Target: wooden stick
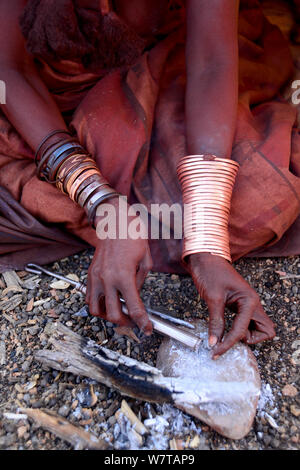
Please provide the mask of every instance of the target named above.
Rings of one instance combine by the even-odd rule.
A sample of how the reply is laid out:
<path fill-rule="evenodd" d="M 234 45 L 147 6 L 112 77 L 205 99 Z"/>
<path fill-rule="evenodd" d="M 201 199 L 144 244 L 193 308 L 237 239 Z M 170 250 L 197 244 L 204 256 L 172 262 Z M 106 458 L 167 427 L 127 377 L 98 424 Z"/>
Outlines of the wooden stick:
<path fill-rule="evenodd" d="M 24 408 L 24 409 L 19 410 L 31 419 L 39 426 L 51 432 L 57 436 L 73 445 L 75 450 L 82 450 L 86 449 L 97 450 L 103 450 L 108 448 L 108 444 L 104 441 L 99 439 L 95 436 L 85 431 L 81 428 L 72 424 L 62 417 L 55 415 L 45 410 L 43 411 L 39 409 Z"/>
<path fill-rule="evenodd" d="M 139 434 L 143 435 L 149 433 L 149 431 L 148 430 L 131 409 L 128 404 L 125 400 L 122 400 L 121 407 L 121 412 L 128 418 L 131 423 L 133 427 Z"/>
<path fill-rule="evenodd" d="M 92 340 L 84 338 L 75 333 L 60 323 L 53 323 L 51 328 L 47 328 L 47 333 L 50 334 L 50 342 L 54 346 L 54 350 L 40 350 L 35 353 L 35 358 L 39 361 L 52 368 L 91 378 L 111 388 L 115 388 L 121 393 L 137 399 L 159 403 L 168 402 L 174 402 L 174 396 L 183 391 L 181 386 L 181 390 L 176 391 L 173 382 L 180 381 L 180 379 L 166 378 L 162 375 L 161 371 L 146 364 L 100 346 Z"/>

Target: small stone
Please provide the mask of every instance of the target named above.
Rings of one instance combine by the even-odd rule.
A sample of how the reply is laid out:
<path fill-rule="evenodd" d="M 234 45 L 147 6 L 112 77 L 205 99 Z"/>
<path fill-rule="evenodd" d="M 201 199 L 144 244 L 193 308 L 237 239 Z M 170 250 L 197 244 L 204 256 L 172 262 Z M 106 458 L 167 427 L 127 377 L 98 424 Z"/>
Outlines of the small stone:
<path fill-rule="evenodd" d="M 274 438 L 273 440 L 272 438 L 271 445 L 273 448 L 278 448 L 280 446 L 280 442 L 279 440 Z"/>
<path fill-rule="evenodd" d="M 295 397 L 298 393 L 298 392 L 297 388 L 293 385 L 291 384 L 287 384 L 282 390 L 283 395 L 291 397 Z"/>
<path fill-rule="evenodd" d="M 275 361 L 278 359 L 278 355 L 275 351 L 271 351 L 270 356 L 271 359 Z"/>
<path fill-rule="evenodd" d="M 22 365 L 21 367 L 24 372 L 27 372 L 29 370 L 31 362 L 27 361 L 25 361 Z"/>
<path fill-rule="evenodd" d="M 111 416 L 107 421 L 107 422 L 110 427 L 114 425 L 116 423 L 116 419 L 115 416 Z"/>
<path fill-rule="evenodd" d="M 28 329 L 28 332 L 31 333 L 29 334 L 33 336 L 36 335 L 39 331 L 39 327 L 35 326 L 36 327 L 32 327 Z"/>
<path fill-rule="evenodd" d="M 285 433 L 285 429 L 284 426 L 279 426 L 277 429 L 277 430 L 280 434 L 284 434 Z"/>
<path fill-rule="evenodd" d="M 264 435 L 263 440 L 263 441 L 265 445 L 265 446 L 269 446 L 271 442 L 272 439 L 271 436 L 267 435 Z"/>
<path fill-rule="evenodd" d="M 195 449 L 199 446 L 200 442 L 200 439 L 198 435 L 195 435 L 195 436 L 190 443 L 190 448 Z"/>
<path fill-rule="evenodd" d="M 31 408 L 35 408 L 34 409 L 43 407 L 43 403 L 41 401 L 37 400 L 38 401 L 34 401 L 31 406 L 33 407 Z"/>
<path fill-rule="evenodd" d="M 300 416 L 300 408 L 294 405 L 291 405 L 290 408 L 291 413 L 295 416 L 298 417 Z"/>
<path fill-rule="evenodd" d="M 89 386 L 85 384 L 80 384 L 76 392 L 76 397 L 78 400 L 81 406 L 87 407 L 91 407 L 95 405 L 97 401 L 97 397 L 95 393 L 94 392 L 93 386 Z"/>
<path fill-rule="evenodd" d="M 75 410 L 77 407 L 79 402 L 77 401 L 79 400 L 76 400 L 72 403 L 71 408 L 73 410 Z"/>
<path fill-rule="evenodd" d="M 20 439 L 24 437 L 24 436 L 27 431 L 27 427 L 25 426 L 20 426 L 19 428 L 18 426 L 17 433 L 19 439 L 20 437 Z"/>
<path fill-rule="evenodd" d="M 27 312 L 31 312 L 33 308 L 34 301 L 34 297 L 32 297 L 28 303 L 26 309 Z"/>
<path fill-rule="evenodd" d="M 64 417 L 67 417 L 69 413 L 70 410 L 68 406 L 66 405 L 64 405 L 60 407 L 58 411 L 58 414 Z"/>
<path fill-rule="evenodd" d="M 0 437 L 0 449 L 6 449 L 15 443 L 16 437 L 13 433 L 9 433 L 2 437 Z"/>

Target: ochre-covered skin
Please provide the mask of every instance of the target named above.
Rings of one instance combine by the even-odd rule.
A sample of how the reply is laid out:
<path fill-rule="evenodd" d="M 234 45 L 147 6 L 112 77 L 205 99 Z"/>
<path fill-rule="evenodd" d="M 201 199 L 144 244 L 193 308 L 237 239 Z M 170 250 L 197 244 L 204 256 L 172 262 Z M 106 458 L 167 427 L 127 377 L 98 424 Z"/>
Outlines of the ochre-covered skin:
<path fill-rule="evenodd" d="M 186 81 L 184 102 L 185 106 L 185 127 L 186 141 L 185 152 L 192 154 L 211 153 L 225 158 L 233 157 L 232 147 L 237 128 L 238 104 L 238 0 L 186 0 L 186 37 L 185 41 Z M 0 50 L 1 78 L 7 85 L 7 103 L 2 109 L 9 121 L 33 151 L 46 135 L 56 129 L 67 129 L 61 110 L 42 78 L 31 55 L 26 51 L 25 42 L 20 30 L 18 20 L 27 2 L 22 0 L 0 3 Z M 206 300 L 209 310 L 211 344 L 215 344 L 215 356 L 221 355 L 241 339 L 251 344 L 275 337 L 274 325 L 263 310 L 257 294 L 229 263 L 221 258 L 207 254 L 191 255 L 187 267 L 202 298 Z M 131 323 L 121 312 L 118 294 L 122 295 L 126 301 L 131 319 L 149 335 L 152 329 L 138 292 L 152 264 L 149 246 L 147 240 L 97 240 L 96 235 L 82 226 L 75 233 L 96 246 L 96 251 L 89 271 L 87 300 L 92 314 L 101 316 L 112 322 L 124 325 Z M 163 20 L 168 10 L 169 1 L 165 0 L 116 0 L 114 4 L 116 13 L 150 44 L 152 36 L 163 27 Z M 221 344 L 224 328 L 224 306 L 235 308 L 238 314 L 231 330 Z M 117 189 L 124 194 L 128 193 L 131 173 L 118 181 L 118 163 L 111 177 L 112 182 L 116 179 Z M 80 110 L 75 116 L 73 123 L 83 141 L 90 147 L 94 145 L 86 134 L 81 134 L 85 124 L 79 126 Z M 251 100 L 258 103 L 260 90 L 256 90 L 251 97 L 244 93 L 245 107 Z M 150 58 L 148 65 L 154 75 L 159 59 Z M 118 85 L 118 76 L 114 75 L 110 83 Z M 100 146 L 106 146 L 105 137 L 100 137 Z M 291 70 L 281 71 L 288 77 Z M 77 3 L 88 5 L 89 1 L 85 0 Z M 118 199 L 111 202 L 118 207 Z M 269 242 L 267 238 L 262 240 L 262 244 Z M 105 312 L 103 306 L 103 296 L 105 296 Z M 239 128 L 240 136 L 244 129 Z M 52 195 L 55 188 L 51 188 Z M 84 114 L 84 105 L 81 109 Z"/>

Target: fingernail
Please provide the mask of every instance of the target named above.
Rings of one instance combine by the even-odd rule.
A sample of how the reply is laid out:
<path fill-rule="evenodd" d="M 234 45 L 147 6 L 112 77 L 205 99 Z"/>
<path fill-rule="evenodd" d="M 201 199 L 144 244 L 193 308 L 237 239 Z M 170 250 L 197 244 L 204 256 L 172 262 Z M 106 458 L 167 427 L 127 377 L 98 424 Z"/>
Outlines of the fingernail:
<path fill-rule="evenodd" d="M 215 355 L 214 357 L 213 355 L 213 360 L 217 360 L 220 356 L 221 355 Z"/>
<path fill-rule="evenodd" d="M 215 335 L 211 335 L 213 336 L 210 336 L 209 341 L 209 345 L 212 347 L 216 345 L 218 340 L 218 339 Z"/>
<path fill-rule="evenodd" d="M 146 336 L 151 336 L 152 332 L 152 331 L 147 328 L 148 329 L 144 329 L 142 326 L 140 329 L 140 331 Z"/>

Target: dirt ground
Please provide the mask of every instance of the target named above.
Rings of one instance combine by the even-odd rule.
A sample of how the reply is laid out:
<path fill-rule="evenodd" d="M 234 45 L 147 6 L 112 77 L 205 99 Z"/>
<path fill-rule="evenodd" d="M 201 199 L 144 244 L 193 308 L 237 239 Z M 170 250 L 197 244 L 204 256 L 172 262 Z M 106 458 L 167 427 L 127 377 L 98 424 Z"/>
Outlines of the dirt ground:
<path fill-rule="evenodd" d="M 100 438 L 105 439 L 115 449 L 170 449 L 171 442 L 175 438 L 177 448 L 188 449 L 299 449 L 299 416 L 300 412 L 299 383 L 300 343 L 299 337 L 300 257 L 271 259 L 247 259 L 236 263 L 236 268 L 257 291 L 266 310 L 276 324 L 276 337 L 271 341 L 251 347 L 257 359 L 262 381 L 262 393 L 252 431 L 242 440 L 231 440 L 223 437 L 198 420 L 168 405 L 149 404 L 128 398 L 127 403 L 141 420 L 156 419 L 156 425 L 139 446 L 129 439 L 125 427 L 118 424 L 115 414 L 124 398 L 119 393 L 89 379 L 59 372 L 42 365 L 34 359 L 34 353 L 47 345 L 45 332 L 52 322 L 59 321 L 74 331 L 99 343 L 107 340 L 106 347 L 154 366 L 161 337 L 156 334 L 147 338 L 135 330 L 141 344 L 116 333 L 113 325 L 86 314 L 84 297 L 70 287 L 62 290 L 49 285 L 54 281 L 45 275 L 35 278 L 32 274 L 17 272 L 23 283 L 21 292 L 7 289 L 3 276 L 1 277 L 0 304 L 0 355 L 1 372 L 0 379 L 0 449 L 70 449 L 74 447 L 25 418 L 19 420 L 12 414 L 23 408 L 43 409 L 51 411 Z M 143 300 L 151 306 L 164 306 L 173 315 L 186 320 L 196 317 L 207 318 L 207 310 L 189 277 L 183 276 L 149 273 L 142 292 Z M 63 260 L 48 267 L 66 275 L 72 273 L 84 281 L 92 255 L 92 250 Z M 284 273 L 291 275 L 289 279 L 281 279 Z"/>

